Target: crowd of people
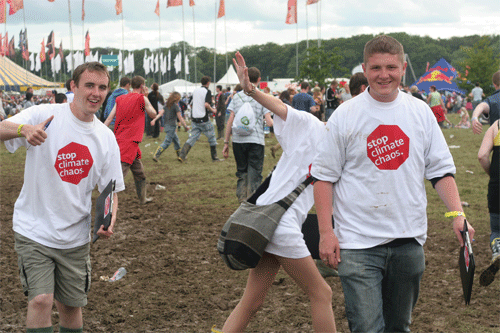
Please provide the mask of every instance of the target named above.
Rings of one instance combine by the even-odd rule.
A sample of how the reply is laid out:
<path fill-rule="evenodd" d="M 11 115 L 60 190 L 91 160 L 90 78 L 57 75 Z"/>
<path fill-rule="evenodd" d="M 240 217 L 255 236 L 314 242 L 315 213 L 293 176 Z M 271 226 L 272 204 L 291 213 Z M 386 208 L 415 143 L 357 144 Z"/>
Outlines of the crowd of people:
<path fill-rule="evenodd" d="M 267 126 L 271 127 L 279 143 L 270 149 L 274 157 L 279 149 L 283 151 L 266 190 L 257 199 L 257 205 L 265 205 L 283 198 L 307 177 L 315 177 L 314 186 L 308 186 L 282 217 L 258 265 L 250 271 L 244 294 L 222 327 L 222 332 L 242 332 L 260 308 L 281 266 L 307 295 L 311 304 L 312 325 L 316 332 L 335 332 L 336 328 L 332 305 L 332 291 L 307 248 L 301 228 L 311 208 L 315 205 L 318 219 L 320 264 L 339 275 L 344 293 L 347 320 L 351 331 L 409 331 L 412 311 L 417 301 L 425 263 L 423 247 L 427 236 L 426 196 L 424 178 L 430 181 L 453 219 L 451 230 L 463 246 L 461 233 L 466 223 L 472 239 L 476 230 L 466 221 L 454 176 L 456 169 L 441 129 L 451 124 L 446 115 L 452 111 L 462 114 L 458 127 L 471 128 L 478 134 L 482 132 L 481 114 L 488 115 L 490 124 L 478 154 L 481 165 L 489 176 L 488 199 L 491 227 L 492 263 L 481 276 L 481 285 L 490 285 L 500 267 L 499 165 L 500 161 L 500 70 L 491 78 L 497 91 L 486 99 L 479 85 L 467 97 L 454 93 L 439 93 L 433 85 L 428 95 L 400 83 L 406 68 L 403 47 L 395 38 L 382 35 L 369 40 L 364 49 L 363 73 L 354 74 L 348 82 L 333 80 L 328 88 L 302 81 L 298 91 L 293 88 L 273 93 L 268 89 L 258 89 L 262 73 L 255 67 L 248 68 L 239 51 L 233 61 L 240 83 L 233 90 L 217 86 L 214 95 L 210 89 L 211 78 L 205 75 L 191 96 L 181 96 L 177 91 L 163 97 L 155 82 L 148 90 L 143 77 L 122 78 L 117 89 L 109 90 L 109 74 L 103 64 L 92 62 L 79 66 L 67 84 L 68 92 L 34 99 L 30 90 L 24 96 L 2 97 L 4 120 L 0 122 L 0 138 L 11 153 L 22 147 L 29 148 L 26 155 L 24 186 L 14 208 L 13 227 L 23 290 L 28 297 L 27 332 L 52 332 L 51 309 L 54 301 L 59 311 L 60 332 L 83 332 L 82 307 L 87 304 L 90 266 L 90 216 L 92 191 L 96 186 L 101 193 L 110 180 L 115 180 L 111 225 L 97 232 L 104 239 L 112 238 L 118 206 L 118 192 L 125 190 L 124 179 L 131 170 L 141 205 L 152 200 L 146 196 L 146 175 L 139 146 L 145 136 L 159 137 L 162 129 L 166 132 L 164 141 L 156 148 L 153 159 L 156 163 L 172 142 L 179 162 L 186 162 L 188 154 L 203 132 L 209 143 L 211 160 L 218 163 L 217 141 L 223 139 L 223 156 L 228 159 L 231 146 L 236 163 L 236 195 L 239 201 L 245 201 L 261 184 Z M 182 145 L 176 132 L 182 126 L 191 135 Z M 475 109 L 469 119 L 468 98 Z M 55 164 L 57 173 L 44 166 Z"/>

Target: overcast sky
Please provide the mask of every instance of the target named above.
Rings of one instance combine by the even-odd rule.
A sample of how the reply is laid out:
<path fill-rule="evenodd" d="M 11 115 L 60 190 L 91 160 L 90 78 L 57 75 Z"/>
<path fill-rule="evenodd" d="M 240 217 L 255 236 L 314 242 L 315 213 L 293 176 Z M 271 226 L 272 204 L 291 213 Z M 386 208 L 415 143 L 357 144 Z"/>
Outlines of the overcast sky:
<path fill-rule="evenodd" d="M 298 0 L 298 24 L 285 24 L 288 0 L 226 0 L 226 17 L 215 20 L 220 0 L 195 0 L 195 7 L 189 7 L 189 0 L 184 0 L 184 6 L 166 8 L 167 0 L 160 0 L 160 21 L 154 11 L 158 0 L 123 0 L 124 50 L 155 49 L 160 46 L 160 27 L 161 31 L 161 47 L 167 47 L 184 39 L 191 45 L 213 48 L 215 44 L 219 53 L 232 52 L 244 46 L 268 43 L 287 44 L 306 39 L 312 40 L 350 37 L 355 35 L 399 32 L 436 38 L 447 38 L 456 36 L 500 34 L 500 0 L 451 0 L 447 1 L 425 0 L 360 0 L 356 1 L 322 0 L 315 4 L 306 6 L 306 0 Z M 13 15 L 7 15 L 7 23 L 0 28 L 2 35 L 7 31 L 10 39 L 14 34 L 17 48 L 20 30 L 24 28 L 24 20 L 27 28 L 30 52 L 40 52 L 40 42 L 54 29 L 57 48 L 62 39 L 64 49 L 70 49 L 70 30 L 68 0 L 56 0 L 52 2 L 45 0 L 24 0 L 24 9 Z M 69 0 L 71 4 L 71 18 L 74 50 L 83 49 L 83 35 L 89 30 L 91 47 L 107 47 L 122 48 L 122 16 L 115 13 L 115 0 L 85 0 L 85 19 L 82 26 L 82 0 Z"/>

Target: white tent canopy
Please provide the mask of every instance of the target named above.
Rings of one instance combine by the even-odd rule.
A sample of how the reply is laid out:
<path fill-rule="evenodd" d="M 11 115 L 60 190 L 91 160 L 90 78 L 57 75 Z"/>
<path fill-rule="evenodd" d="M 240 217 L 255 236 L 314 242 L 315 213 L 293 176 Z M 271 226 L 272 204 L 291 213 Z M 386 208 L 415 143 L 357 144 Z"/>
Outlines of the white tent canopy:
<path fill-rule="evenodd" d="M 200 85 L 181 79 L 176 79 L 174 80 L 166 83 L 162 85 L 160 85 L 159 90 L 161 94 L 165 97 L 169 97 L 168 96 L 171 92 L 176 91 L 182 94 L 185 93 L 191 93 Z"/>
<path fill-rule="evenodd" d="M 224 76 L 217 82 L 217 85 L 228 86 L 234 86 L 238 84 L 239 84 L 239 80 L 234 68 L 231 64 L 228 70 Z"/>

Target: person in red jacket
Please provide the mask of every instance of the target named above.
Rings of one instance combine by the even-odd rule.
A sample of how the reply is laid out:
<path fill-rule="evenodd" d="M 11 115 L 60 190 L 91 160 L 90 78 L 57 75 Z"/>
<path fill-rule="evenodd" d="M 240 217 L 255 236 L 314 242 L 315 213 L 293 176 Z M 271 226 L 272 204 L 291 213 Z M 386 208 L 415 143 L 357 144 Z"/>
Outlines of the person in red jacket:
<path fill-rule="evenodd" d="M 138 196 L 141 204 L 151 201 L 152 199 L 146 197 L 146 178 L 141 160 L 141 151 L 138 144 L 143 140 L 145 118 L 146 112 L 151 119 L 151 127 L 163 115 L 163 109 L 157 114 L 147 97 L 147 91 L 144 78 L 140 76 L 135 76 L 131 82 L 132 92 L 121 96 L 117 97 L 115 105 L 104 124 L 108 126 L 116 115 L 114 130 L 115 136 L 120 149 L 122 169 L 124 178 L 131 170 L 133 175 Z"/>

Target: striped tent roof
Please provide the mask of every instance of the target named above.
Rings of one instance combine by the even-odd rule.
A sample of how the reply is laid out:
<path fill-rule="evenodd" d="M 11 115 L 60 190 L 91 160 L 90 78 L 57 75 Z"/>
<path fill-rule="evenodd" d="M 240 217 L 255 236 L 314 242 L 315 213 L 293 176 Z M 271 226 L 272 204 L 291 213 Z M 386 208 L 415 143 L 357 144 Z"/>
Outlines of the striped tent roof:
<path fill-rule="evenodd" d="M 4 56 L 0 56 L 0 89 L 7 91 L 25 91 L 28 87 L 32 87 L 35 89 L 49 87 L 61 87 L 61 84 L 48 81 L 26 70 L 12 61 L 8 58 Z"/>

